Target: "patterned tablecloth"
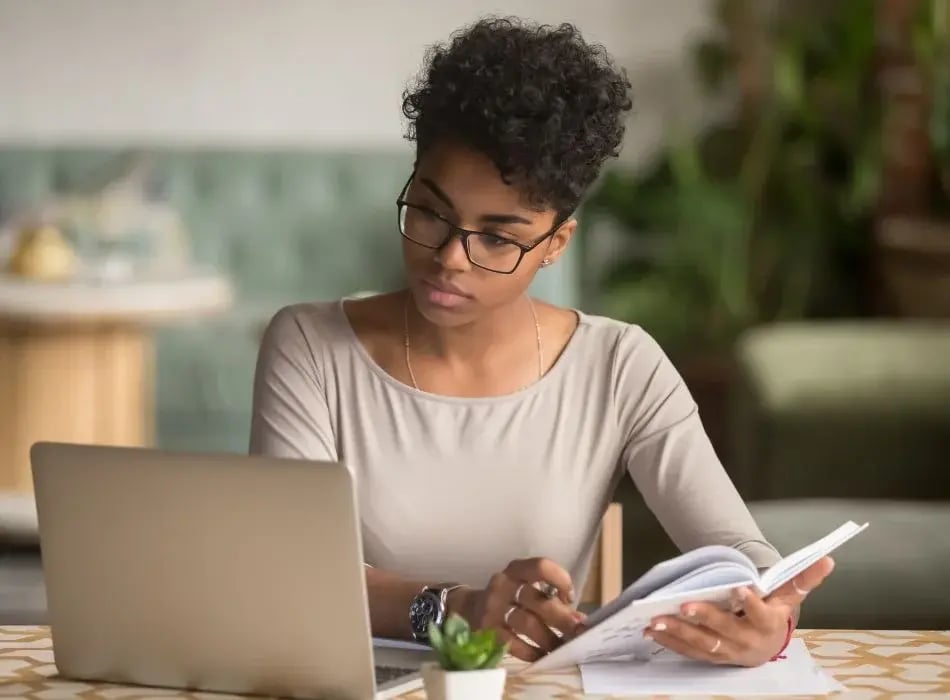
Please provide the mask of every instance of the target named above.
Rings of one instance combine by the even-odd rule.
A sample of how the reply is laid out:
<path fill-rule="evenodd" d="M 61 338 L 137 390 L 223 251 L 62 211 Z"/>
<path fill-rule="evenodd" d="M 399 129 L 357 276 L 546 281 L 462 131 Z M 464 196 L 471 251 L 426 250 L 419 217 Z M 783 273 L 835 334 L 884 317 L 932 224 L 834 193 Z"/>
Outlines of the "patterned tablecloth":
<path fill-rule="evenodd" d="M 950 698 L 950 632 L 907 631 L 802 630 L 798 633 L 806 642 L 813 656 L 849 689 L 840 698 Z M 141 700 L 148 698 L 200 698 L 204 700 L 222 700 L 233 696 L 205 693 L 189 693 L 166 690 L 79 683 L 57 679 L 48 629 L 35 627 L 0 627 L 0 696 L 50 700 L 73 698 Z M 537 700 L 546 699 L 573 700 L 583 697 L 579 675 L 575 670 L 527 677 L 510 676 L 505 700 Z M 423 698 L 423 693 L 417 692 L 406 697 L 415 700 Z"/>

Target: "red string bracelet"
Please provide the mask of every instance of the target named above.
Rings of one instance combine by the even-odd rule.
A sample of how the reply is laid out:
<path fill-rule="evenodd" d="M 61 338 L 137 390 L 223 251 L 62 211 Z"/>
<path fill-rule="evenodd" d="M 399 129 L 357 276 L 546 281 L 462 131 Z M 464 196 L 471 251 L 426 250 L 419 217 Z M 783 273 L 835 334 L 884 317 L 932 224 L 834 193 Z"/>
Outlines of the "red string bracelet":
<path fill-rule="evenodd" d="M 787 634 L 783 645 L 779 651 L 769 660 L 774 661 L 781 659 L 785 659 L 784 651 L 786 650 L 792 638 L 794 630 L 795 629 L 793 620 L 790 615 L 787 621 Z"/>

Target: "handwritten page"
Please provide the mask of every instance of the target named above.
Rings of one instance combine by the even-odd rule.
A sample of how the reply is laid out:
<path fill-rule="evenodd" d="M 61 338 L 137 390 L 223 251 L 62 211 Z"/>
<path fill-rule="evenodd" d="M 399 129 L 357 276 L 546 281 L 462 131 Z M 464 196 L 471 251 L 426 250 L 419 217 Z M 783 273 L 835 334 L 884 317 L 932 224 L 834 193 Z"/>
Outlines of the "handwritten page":
<path fill-rule="evenodd" d="M 674 615 L 679 613 L 681 605 L 698 599 L 725 605 L 734 586 L 729 585 L 687 592 L 664 599 L 644 599 L 629 606 L 525 668 L 522 673 L 544 672 L 584 663 L 647 655 L 654 648 L 654 643 L 644 638 L 642 633 L 656 615 Z"/>
<path fill-rule="evenodd" d="M 815 662 L 801 639 L 793 639 L 786 650 L 784 658 L 753 668 L 726 667 L 691 660 L 667 650 L 654 654 L 648 661 L 633 661 L 588 663 L 581 666 L 584 694 L 627 695 L 679 694 L 726 695 L 740 696 L 757 695 L 824 695 L 846 689 Z"/>

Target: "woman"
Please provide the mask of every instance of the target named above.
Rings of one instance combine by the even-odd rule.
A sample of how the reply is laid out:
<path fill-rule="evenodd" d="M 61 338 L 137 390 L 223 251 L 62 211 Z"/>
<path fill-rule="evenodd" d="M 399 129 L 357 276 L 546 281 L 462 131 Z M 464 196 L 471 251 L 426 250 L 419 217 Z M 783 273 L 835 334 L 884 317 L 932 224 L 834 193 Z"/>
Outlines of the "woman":
<path fill-rule="evenodd" d="M 588 45 L 572 26 L 544 27 L 494 18 L 477 23 L 431 51 L 418 84 L 405 95 L 403 107 L 416 148 L 415 166 L 397 202 L 408 289 L 368 298 L 289 306 L 274 316 L 262 344 L 255 383 L 251 451 L 277 456 L 344 461 L 355 475 L 361 514 L 371 621 L 375 636 L 425 638 L 426 625 L 456 611 L 478 627 L 494 627 L 521 659 L 534 660 L 561 643 L 553 628 L 568 638 L 583 629 L 583 617 L 571 604 L 586 575 L 600 520 L 620 478 L 627 472 L 672 539 L 683 550 L 714 543 L 737 547 L 763 569 L 780 558 L 762 536 L 711 448 L 692 398 L 662 350 L 640 327 L 531 300 L 526 291 L 539 269 L 557 263 L 577 229 L 573 213 L 606 159 L 618 154 L 630 84 L 600 48 Z M 782 649 L 802 598 L 831 571 L 826 559 L 765 601 L 741 590 L 743 616 L 700 604 L 684 607 L 689 616 L 656 619 L 648 632 L 659 644 L 701 660 L 750 666 L 766 662 Z"/>

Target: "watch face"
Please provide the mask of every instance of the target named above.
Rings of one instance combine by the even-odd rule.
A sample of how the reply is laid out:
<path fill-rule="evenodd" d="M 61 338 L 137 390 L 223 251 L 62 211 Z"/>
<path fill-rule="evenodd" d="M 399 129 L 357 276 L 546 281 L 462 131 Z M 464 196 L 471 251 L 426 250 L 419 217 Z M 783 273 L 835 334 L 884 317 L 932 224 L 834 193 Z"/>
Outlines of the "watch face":
<path fill-rule="evenodd" d="M 414 634 L 418 637 L 427 637 L 428 632 L 428 628 L 430 621 L 438 622 L 441 607 L 439 597 L 430 592 L 424 592 L 415 598 L 410 608 L 410 623 Z"/>

